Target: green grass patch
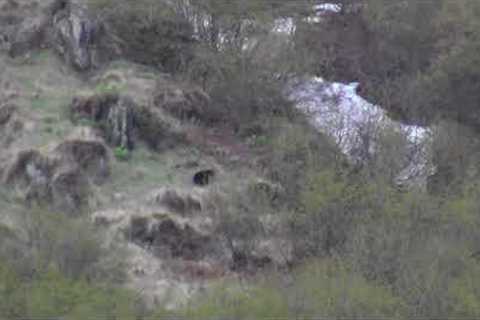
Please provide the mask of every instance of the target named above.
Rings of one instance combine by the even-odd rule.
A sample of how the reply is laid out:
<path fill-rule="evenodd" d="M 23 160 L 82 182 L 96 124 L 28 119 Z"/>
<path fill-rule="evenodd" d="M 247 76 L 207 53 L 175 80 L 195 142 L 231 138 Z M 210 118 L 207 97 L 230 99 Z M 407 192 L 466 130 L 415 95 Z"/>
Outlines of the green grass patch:
<path fill-rule="evenodd" d="M 114 150 L 114 154 L 117 159 L 118 160 L 123 161 L 127 161 L 130 157 L 130 152 L 127 148 L 118 146 Z"/>
<path fill-rule="evenodd" d="M 31 101 L 31 104 L 32 108 L 37 109 L 48 109 L 50 103 L 52 102 L 51 99 L 49 99 L 45 97 L 41 97 Z"/>
<path fill-rule="evenodd" d="M 39 50 L 35 52 L 33 52 L 31 57 L 32 63 L 37 64 L 41 64 L 47 62 L 50 57 L 50 51 L 45 49 L 43 50 Z"/>
<path fill-rule="evenodd" d="M 100 95 L 109 94 L 116 94 L 120 92 L 125 89 L 125 85 L 123 84 L 109 82 L 105 83 L 102 82 L 97 85 L 94 90 L 95 93 Z"/>

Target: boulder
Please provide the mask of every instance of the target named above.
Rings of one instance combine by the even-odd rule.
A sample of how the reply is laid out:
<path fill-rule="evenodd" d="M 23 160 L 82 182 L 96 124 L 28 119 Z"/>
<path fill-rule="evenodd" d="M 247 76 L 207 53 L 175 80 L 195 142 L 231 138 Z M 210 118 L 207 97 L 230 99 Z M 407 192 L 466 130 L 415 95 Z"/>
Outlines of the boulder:
<path fill-rule="evenodd" d="M 108 149 L 101 141 L 89 140 L 68 140 L 63 142 L 56 147 L 55 151 L 61 158 L 64 163 L 73 163 L 79 166 L 80 169 L 93 179 L 94 182 L 102 182 L 108 177 L 109 173 L 108 161 L 109 161 Z"/>
<path fill-rule="evenodd" d="M 51 193 L 51 197 L 53 201 L 55 209 L 67 213 L 79 213 L 88 206 L 88 200 L 90 196 L 89 180 L 87 176 L 81 171 L 76 168 L 68 168 L 59 170 L 53 176 L 50 183 Z"/>
<path fill-rule="evenodd" d="M 40 47 L 45 41 L 46 32 L 49 22 L 48 15 L 43 9 L 46 7 L 44 5 L 52 2 L 52 0 L 47 0 L 39 2 L 33 1 L 21 1 L 9 0 L 7 1 L 0 1 L 0 50 L 6 51 L 13 57 L 24 54 L 33 49 Z"/>
<path fill-rule="evenodd" d="M 134 103 L 132 99 L 126 96 L 120 96 L 115 106 L 109 110 L 108 116 L 106 120 L 106 130 L 107 134 L 106 138 L 112 145 L 119 146 L 126 149 L 132 149 L 133 147 L 134 112 Z"/>
<path fill-rule="evenodd" d="M 95 43 L 99 33 L 99 25 L 89 13 L 86 8 L 67 0 L 60 0 L 55 2 L 52 7 L 53 43 L 53 47 L 75 68 L 80 71 L 88 70 L 94 66 L 95 62 Z"/>
<path fill-rule="evenodd" d="M 12 34 L 9 49 L 9 54 L 14 57 L 22 55 L 26 53 L 35 48 L 41 47 L 45 42 L 45 38 L 46 28 L 48 24 L 48 19 L 44 14 L 39 16 L 33 17 L 25 19 L 18 27 L 15 33 Z"/>
<path fill-rule="evenodd" d="M 107 93 L 103 94 L 95 94 L 75 97 L 72 101 L 70 109 L 73 122 L 82 119 L 86 119 L 94 122 L 103 130 L 103 134 L 107 142 L 114 147 L 120 147 L 131 150 L 134 146 L 135 136 L 144 141 L 153 149 L 169 148 L 184 140 L 183 136 L 179 132 L 175 132 L 171 126 L 158 111 L 148 105 L 139 105 L 128 95 L 121 95 L 113 93 Z"/>
<path fill-rule="evenodd" d="M 49 206 L 54 209 L 68 213 L 79 213 L 88 206 L 92 193 L 91 182 L 100 183 L 105 180 L 109 172 L 109 161 L 108 150 L 102 142 L 97 140 L 68 139 L 54 148 L 52 152 L 45 154 L 33 149 L 24 150 L 17 153 L 3 171 L 2 178 L 4 184 L 15 187 L 23 193 L 28 204 L 35 203 Z"/>
<path fill-rule="evenodd" d="M 50 178 L 51 178 L 55 165 L 50 159 L 36 150 L 29 149 L 18 152 L 10 164 L 5 171 L 3 178 L 3 182 L 6 184 L 20 184 L 24 186 L 35 185 L 47 185 Z"/>
<path fill-rule="evenodd" d="M 53 0 L 31 1 L 0 0 L 0 49 L 7 52 L 14 57 L 26 54 L 32 50 L 44 47 L 51 47 L 63 57 L 67 63 L 79 71 L 85 71 L 97 67 L 114 56 L 116 51 L 115 46 L 104 30 L 103 24 L 99 23 L 95 15 L 89 11 L 83 1 L 71 0 Z"/>
<path fill-rule="evenodd" d="M 215 243 L 213 238 L 204 234 L 188 223 L 181 223 L 168 215 L 164 215 L 160 217 L 155 216 L 140 216 L 131 218 L 129 226 L 125 232 L 126 236 L 132 241 L 150 250 L 156 255 L 160 257 L 165 257 L 180 258 L 188 260 L 199 260 L 211 253 Z"/>
<path fill-rule="evenodd" d="M 163 188 L 152 193 L 150 197 L 150 203 L 155 205 L 159 205 L 164 207 L 171 212 L 180 214 L 181 216 L 189 215 L 202 210 L 202 202 L 201 198 L 197 195 L 186 191 L 169 188 Z"/>
<path fill-rule="evenodd" d="M 190 213 L 196 211 L 201 211 L 202 208 L 201 201 L 197 199 L 193 196 L 189 194 L 185 195 L 180 195 L 174 190 L 167 190 L 161 198 L 161 202 L 169 209 L 173 211 L 178 212 L 182 214 Z"/>
<path fill-rule="evenodd" d="M 49 203 L 51 199 L 49 184 L 55 165 L 51 160 L 36 150 L 22 150 L 18 153 L 7 167 L 3 174 L 3 183 L 8 185 L 15 186 L 24 193 L 27 204 L 37 203 L 42 204 Z"/>
<path fill-rule="evenodd" d="M 72 120 L 86 119 L 96 123 L 102 128 L 106 141 L 113 146 L 128 149 L 133 149 L 134 121 L 134 112 L 135 106 L 133 101 L 127 96 L 121 96 L 117 94 L 106 93 L 108 94 L 96 94 L 89 96 L 78 96 L 73 98 L 70 108 Z"/>

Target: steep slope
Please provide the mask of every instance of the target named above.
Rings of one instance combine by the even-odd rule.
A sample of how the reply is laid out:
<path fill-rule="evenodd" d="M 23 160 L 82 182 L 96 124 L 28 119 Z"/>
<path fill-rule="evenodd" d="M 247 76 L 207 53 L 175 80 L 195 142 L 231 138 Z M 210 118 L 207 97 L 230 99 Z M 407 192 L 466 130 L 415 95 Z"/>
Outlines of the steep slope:
<path fill-rule="evenodd" d="M 74 1 L 65 8 L 59 1 L 52 1 L 48 6 L 44 3 L 7 1 L 1 5 L 5 12 L 20 18 L 1 30 L 7 40 L 0 56 L 1 111 L 2 149 L 0 156 L 2 223 L 21 231 L 23 214 L 36 206 L 73 218 L 89 218 L 103 236 L 106 247 L 111 243 L 124 247 L 127 276 L 126 285 L 136 291 L 150 303 L 180 303 L 194 291 L 220 279 L 274 265 L 281 267 L 289 261 L 289 243 L 269 232 L 251 240 L 253 247 L 226 240 L 218 230 L 224 219 L 220 203 L 235 193 L 244 193 L 251 189 L 275 195 L 281 188 L 262 177 L 261 167 L 254 164 L 261 154 L 254 151 L 226 128 L 211 128 L 195 124 L 193 118 L 201 118 L 209 102 L 208 97 L 193 85 L 177 82 L 173 78 L 154 69 L 119 60 L 87 72 L 76 72 L 94 67 L 90 41 L 84 46 L 83 37 L 89 38 L 88 29 L 76 34 L 75 27 L 90 19 Z M 24 41 L 30 46 L 13 49 L 24 36 L 20 31 L 28 22 L 25 12 L 38 14 L 48 20 L 33 29 L 53 30 L 56 37 L 35 43 L 29 38 Z M 56 10 L 63 10 L 67 20 L 61 22 Z M 259 215 L 260 220 L 269 220 L 269 212 Z"/>

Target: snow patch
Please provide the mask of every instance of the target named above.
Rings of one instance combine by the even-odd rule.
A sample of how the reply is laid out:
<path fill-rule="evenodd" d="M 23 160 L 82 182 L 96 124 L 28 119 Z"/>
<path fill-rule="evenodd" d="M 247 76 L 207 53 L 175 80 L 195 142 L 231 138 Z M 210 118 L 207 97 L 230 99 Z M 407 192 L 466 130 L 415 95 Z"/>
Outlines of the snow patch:
<path fill-rule="evenodd" d="M 317 14 L 317 15 L 322 14 L 325 12 L 332 12 L 336 13 L 340 12 L 342 7 L 341 4 L 333 3 L 325 3 L 321 4 L 315 5 L 314 4 L 313 9 Z"/>
<path fill-rule="evenodd" d="M 389 118 L 382 108 L 367 101 L 357 94 L 358 83 L 354 82 L 347 84 L 336 82 L 328 82 L 318 76 L 302 81 L 298 81 L 290 87 L 289 98 L 296 103 L 297 107 L 310 115 L 313 125 L 332 139 L 343 152 L 354 162 L 362 161 L 361 156 L 366 153 L 373 154 L 376 148 L 376 138 L 382 129 L 391 128 L 400 132 L 407 138 L 409 151 L 408 162 L 396 179 L 400 182 L 410 180 L 425 175 L 428 170 L 428 163 L 426 146 L 429 130 L 423 127 L 403 124 Z M 358 155 L 359 145 L 365 146 L 365 137 L 373 137 L 362 155 Z"/>

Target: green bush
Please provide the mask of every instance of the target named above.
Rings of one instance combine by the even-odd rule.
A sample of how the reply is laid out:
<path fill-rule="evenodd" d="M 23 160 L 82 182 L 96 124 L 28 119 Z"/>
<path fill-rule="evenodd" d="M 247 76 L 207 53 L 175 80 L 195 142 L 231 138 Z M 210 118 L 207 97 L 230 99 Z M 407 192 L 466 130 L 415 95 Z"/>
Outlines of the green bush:
<path fill-rule="evenodd" d="M 125 57 L 129 60 L 162 68 L 168 71 L 175 71 L 182 68 L 188 62 L 193 42 L 193 32 L 192 27 L 167 1 L 145 0 L 132 1 L 128 0 L 90 0 L 89 4 L 102 18 L 112 33 L 116 43 L 122 50 Z"/>
<path fill-rule="evenodd" d="M 25 306 L 25 301 L 21 289 L 21 285 L 20 280 L 17 274 L 10 268 L 6 264 L 2 263 L 0 265 L 0 315 L 9 319 L 20 318 L 23 314 Z"/>
<path fill-rule="evenodd" d="M 343 264 L 332 260 L 311 262 L 294 274 L 294 283 L 287 288 L 280 285 L 282 275 L 258 282 L 254 285 L 245 287 L 231 283 L 223 283 L 194 298 L 188 306 L 176 315 L 192 319 L 270 319 L 279 318 L 283 319 L 296 318 L 375 318 L 401 319 L 406 310 L 404 302 L 393 294 L 389 289 L 369 282 Z"/>
<path fill-rule="evenodd" d="M 368 203 L 372 194 L 368 187 L 353 179 L 348 170 L 315 164 L 305 166 L 304 176 L 298 189 L 298 207 L 291 211 L 288 221 L 290 236 L 293 242 L 297 258 L 303 258 L 311 256 L 321 256 L 345 253 L 348 242 L 351 238 L 354 229 L 368 211 L 368 207 L 375 203 Z"/>
<path fill-rule="evenodd" d="M 116 147 L 114 150 L 114 154 L 117 159 L 121 161 L 127 161 L 130 157 L 130 153 L 128 149 L 124 147 Z"/>
<path fill-rule="evenodd" d="M 61 214 L 52 214 L 39 209 L 17 211 L 18 230 L 0 226 L 0 260 L 0 317 L 11 319 L 15 318 L 86 319 L 101 315 L 108 318 L 133 319 L 142 306 L 130 291 L 118 288 L 123 284 L 124 276 L 123 252 L 116 246 L 106 246 L 101 234 L 91 223 L 80 218 L 73 219 Z"/>
<path fill-rule="evenodd" d="M 82 218 L 73 219 L 58 213 L 51 213 L 40 210 L 25 212 L 25 216 L 21 220 L 22 237 L 17 242 L 22 254 L 12 256 L 16 251 L 5 257 L 6 261 L 11 261 L 18 273 L 26 277 L 32 277 L 52 269 L 71 279 L 86 279 L 93 282 L 98 281 L 105 283 L 122 283 L 125 276 L 124 263 L 122 259 L 123 252 L 121 246 L 111 245 L 106 246 L 102 235 L 89 221 Z"/>
<path fill-rule="evenodd" d="M 298 275 L 297 281 L 291 294 L 297 297 L 296 302 L 299 314 L 303 317 L 322 318 L 369 318 L 373 319 L 377 318 L 400 319 L 405 311 L 405 303 L 387 288 L 369 282 L 364 278 L 354 272 L 344 263 L 328 260 L 308 264 Z"/>
<path fill-rule="evenodd" d="M 286 190 L 286 200 L 293 209 L 299 206 L 301 190 L 303 190 L 306 179 L 311 173 L 320 170 L 333 169 L 340 164 L 341 160 L 339 151 L 327 137 L 308 126 L 301 117 L 295 117 L 288 119 L 274 117 L 265 122 L 270 143 L 266 147 L 264 160 L 261 164 L 266 168 L 266 173 L 270 179 L 280 184 Z"/>
<path fill-rule="evenodd" d="M 107 318 L 133 319 L 135 316 L 135 308 L 133 296 L 128 292 L 117 289 L 112 289 L 98 287 L 90 285 L 83 281 L 76 281 L 70 280 L 52 271 L 47 271 L 47 273 L 41 275 L 37 280 L 30 284 L 26 300 L 27 304 L 26 316 L 32 318 L 51 318 L 63 316 L 67 319 L 84 319 L 89 317 L 101 315 Z"/>
<path fill-rule="evenodd" d="M 132 293 L 122 289 L 93 285 L 81 280 L 73 280 L 65 277 L 57 272 L 50 270 L 38 275 L 31 281 L 19 278 L 13 270 L 3 264 L 0 267 L 0 315 L 9 319 L 16 318 L 29 318 L 34 319 L 43 318 L 55 319 L 60 317 L 64 319 L 86 319 L 101 316 L 106 318 L 129 319 L 135 319 L 139 311 L 136 301 Z"/>
<path fill-rule="evenodd" d="M 280 289 L 273 286 L 263 285 L 259 285 L 249 289 L 244 289 L 231 283 L 224 285 L 215 287 L 206 294 L 193 300 L 191 304 L 186 307 L 186 310 L 180 311 L 181 315 L 189 319 L 219 319 L 253 319 L 284 318 L 289 314 L 287 298 Z"/>
<path fill-rule="evenodd" d="M 448 289 L 450 309 L 449 316 L 453 318 L 476 318 L 480 317 L 480 283 L 479 279 L 480 273 L 480 268 L 476 261 L 470 261 L 466 270 L 457 278 L 451 280 Z"/>
<path fill-rule="evenodd" d="M 105 95 L 117 95 L 124 89 L 124 85 L 115 83 L 110 83 L 100 82 L 94 89 L 95 94 L 100 96 Z"/>

